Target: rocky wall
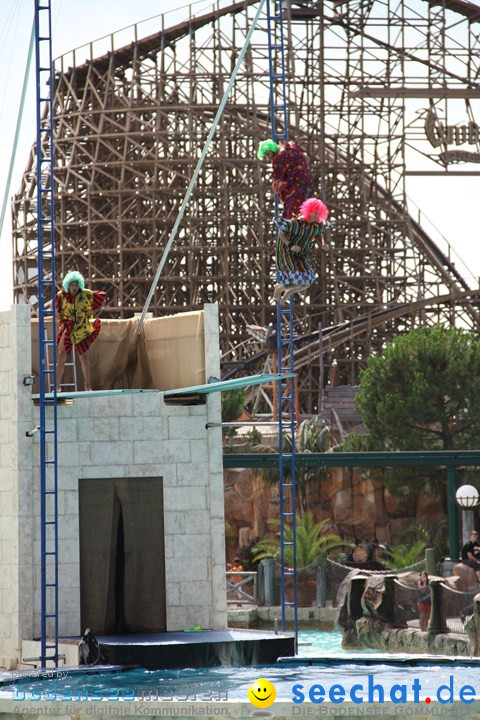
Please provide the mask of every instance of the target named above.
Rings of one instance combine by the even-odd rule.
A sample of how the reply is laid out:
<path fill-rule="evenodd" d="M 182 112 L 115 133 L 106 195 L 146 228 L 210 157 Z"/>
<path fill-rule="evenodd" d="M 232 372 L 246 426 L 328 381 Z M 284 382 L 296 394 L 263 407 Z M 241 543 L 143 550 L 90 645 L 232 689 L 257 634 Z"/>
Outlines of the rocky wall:
<path fill-rule="evenodd" d="M 310 482 L 307 496 L 309 508 L 317 520 L 328 519 L 332 522 L 332 529 L 349 542 L 363 542 L 396 543 L 398 535 L 414 521 L 419 521 L 427 526 L 443 515 L 440 505 L 432 496 L 426 494 L 419 497 L 417 503 L 406 504 L 398 497 L 394 497 L 382 485 L 380 481 L 367 473 L 345 468 L 333 468 L 325 475 L 320 471 L 318 481 Z M 225 517 L 229 532 L 231 551 L 235 552 L 237 548 L 246 546 L 265 535 L 268 529 L 267 520 L 279 516 L 278 487 L 267 487 L 253 470 L 245 469 L 230 469 L 224 471 Z"/>
<path fill-rule="evenodd" d="M 436 635 L 432 635 L 414 628 L 399 629 L 388 626 L 378 620 L 364 617 L 356 621 L 357 632 L 361 647 L 373 649 L 383 652 L 392 653 L 425 654 L 456 656 L 471 656 L 475 654 L 472 647 L 472 643 L 468 636 L 452 633 L 444 633 Z"/>

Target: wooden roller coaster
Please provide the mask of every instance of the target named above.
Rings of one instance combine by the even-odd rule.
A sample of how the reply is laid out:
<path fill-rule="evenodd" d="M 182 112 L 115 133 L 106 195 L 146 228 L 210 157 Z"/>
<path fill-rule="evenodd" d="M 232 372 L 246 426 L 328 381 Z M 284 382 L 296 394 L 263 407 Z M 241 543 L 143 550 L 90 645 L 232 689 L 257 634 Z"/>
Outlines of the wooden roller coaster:
<path fill-rule="evenodd" d="M 301 410 L 315 413 L 320 383 L 319 334 L 323 339 L 327 367 L 335 355 L 340 382 L 354 384 L 370 353 L 384 344 L 392 335 L 422 324 L 459 324 L 476 332 L 479 326 L 478 285 L 465 276 L 444 238 L 430 236 L 411 215 L 406 190 L 408 172 L 452 172 L 446 140 L 435 149 L 424 132 L 427 115 L 445 126 L 462 121 L 475 129 L 474 107 L 480 94 L 480 7 L 474 2 L 449 1 L 325 0 L 286 3 L 289 137 L 298 141 L 310 155 L 315 175 L 314 193 L 322 195 L 330 207 L 333 227 L 331 251 L 316 256 L 318 279 L 303 302 L 296 303 L 296 359 Z M 125 317 L 141 310 L 177 212 L 256 8 L 253 0 L 217 2 L 210 12 L 178 11 L 157 17 L 153 34 L 141 24 L 108 39 L 108 47 L 96 42 L 56 60 L 54 89 L 56 261 L 58 277 L 76 267 L 88 277 L 90 288 L 107 290 L 109 317 Z M 156 314 L 190 310 L 204 302 L 217 301 L 220 305 L 222 354 L 226 360 L 243 362 L 249 356 L 247 324 L 266 326 L 275 319 L 272 305 L 273 205 L 268 169 L 255 158 L 258 142 L 268 136 L 268 58 L 265 26 L 257 28 L 150 309 Z M 35 147 L 13 202 L 14 248 L 14 288 L 17 301 L 36 305 Z M 480 136 L 465 136 L 463 168 L 471 172 Z"/>

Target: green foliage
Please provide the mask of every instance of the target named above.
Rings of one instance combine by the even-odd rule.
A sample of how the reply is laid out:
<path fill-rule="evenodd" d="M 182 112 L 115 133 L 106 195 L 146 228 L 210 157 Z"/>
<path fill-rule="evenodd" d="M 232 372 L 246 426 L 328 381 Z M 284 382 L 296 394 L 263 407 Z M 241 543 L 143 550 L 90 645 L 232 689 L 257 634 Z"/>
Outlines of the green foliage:
<path fill-rule="evenodd" d="M 309 420 L 305 420 L 300 423 L 295 435 L 295 448 L 297 453 L 312 453 L 327 452 L 330 448 L 330 430 L 319 418 L 315 417 Z M 304 514 L 307 509 L 307 493 L 308 485 L 316 480 L 319 481 L 326 476 L 327 472 L 325 468 L 317 467 L 310 468 L 296 467 L 296 478 L 297 496 L 300 513 Z M 279 473 L 276 468 L 261 469 L 258 474 L 267 485 L 276 486 L 279 482 Z M 292 449 L 291 435 L 284 433 L 283 452 L 290 453 Z M 254 448 L 255 452 L 268 453 L 276 453 L 277 449 L 264 445 L 259 445 Z M 284 469 L 284 479 L 287 480 L 290 476 L 290 471 L 287 465 Z"/>
<path fill-rule="evenodd" d="M 433 548 L 436 562 L 440 562 L 444 557 L 448 555 L 448 523 L 445 518 L 441 518 L 432 522 L 427 526 L 419 521 L 414 521 L 403 531 L 399 537 L 400 544 L 406 544 L 410 545 L 414 542 L 421 540 L 425 543 L 425 547 Z"/>
<path fill-rule="evenodd" d="M 368 435 L 351 432 L 347 436 L 342 444 L 335 447 L 333 451 L 350 452 L 365 452 L 378 450 L 378 443 L 375 443 L 371 436 Z"/>
<path fill-rule="evenodd" d="M 369 433 L 365 439 L 353 438 L 350 442 L 371 450 L 431 450 L 476 449 L 480 441 L 480 342 L 477 336 L 457 328 L 445 328 L 439 325 L 429 328 L 421 328 L 398 337 L 384 348 L 383 352 L 371 357 L 365 370 L 360 377 L 360 389 L 356 402 Z M 384 474 L 383 481 L 390 491 L 396 494 L 407 478 L 411 495 L 433 491 L 445 505 L 445 471 L 409 470 L 390 470 Z"/>
<path fill-rule="evenodd" d="M 254 427 L 245 434 L 246 445 L 245 452 L 253 452 L 256 446 L 261 445 L 263 440 L 263 436 L 261 432 Z"/>
<path fill-rule="evenodd" d="M 245 402 L 245 388 L 237 388 L 227 391 L 221 393 L 222 413 L 222 420 L 225 422 L 231 422 L 236 420 L 241 414 L 244 408 Z"/>
<path fill-rule="evenodd" d="M 222 415 L 222 421 L 227 422 L 233 422 L 241 415 L 245 404 L 245 388 L 235 388 L 221 393 Z M 222 429 L 222 434 L 224 442 L 224 452 L 227 453 L 233 452 L 233 448 L 232 441 L 237 433 L 235 428 L 228 427 Z"/>
<path fill-rule="evenodd" d="M 392 450 L 465 449 L 478 447 L 480 436 L 480 342 L 477 336 L 457 328 L 435 327 L 418 329 L 397 338 L 386 346 L 382 354 L 372 356 L 360 378 L 360 390 L 356 401 L 372 441 Z"/>
<path fill-rule="evenodd" d="M 328 520 L 323 520 L 319 522 L 315 522 L 311 513 L 307 512 L 304 516 L 296 515 L 296 535 L 297 569 L 305 572 L 320 564 L 324 563 L 327 556 L 331 550 L 345 546 L 344 542 L 338 535 L 331 533 L 324 533 Z M 280 531 L 274 539 L 262 539 L 253 547 L 253 561 L 256 562 L 267 557 L 273 557 L 277 560 L 281 559 Z M 293 567 L 293 546 L 288 544 L 283 547 L 285 563 L 288 567 Z M 286 524 L 284 535 L 285 542 L 290 543 L 293 539 L 293 531 L 292 526 Z M 269 521 L 278 526 L 280 521 L 276 519 Z"/>
<path fill-rule="evenodd" d="M 393 545 L 388 548 L 388 557 L 382 562 L 388 569 L 399 569 L 409 567 L 423 560 L 426 543 L 422 540 L 418 540 L 414 543 Z"/>

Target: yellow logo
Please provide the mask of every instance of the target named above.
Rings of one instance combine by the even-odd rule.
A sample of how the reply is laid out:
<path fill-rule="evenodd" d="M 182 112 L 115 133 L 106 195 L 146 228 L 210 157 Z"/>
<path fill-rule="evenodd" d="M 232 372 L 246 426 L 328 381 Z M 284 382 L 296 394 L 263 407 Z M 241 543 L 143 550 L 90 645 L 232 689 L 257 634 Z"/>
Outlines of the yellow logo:
<path fill-rule="evenodd" d="M 272 705 L 276 698 L 276 690 L 274 685 L 269 681 L 263 678 L 260 678 L 249 687 L 248 694 L 248 698 L 253 705 L 258 708 L 267 708 Z"/>

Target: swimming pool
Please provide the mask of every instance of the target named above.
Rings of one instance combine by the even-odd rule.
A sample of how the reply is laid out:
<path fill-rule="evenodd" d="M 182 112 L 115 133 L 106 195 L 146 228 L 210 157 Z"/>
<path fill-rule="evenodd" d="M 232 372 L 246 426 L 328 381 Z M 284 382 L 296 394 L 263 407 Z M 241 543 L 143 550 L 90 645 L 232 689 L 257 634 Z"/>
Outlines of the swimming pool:
<path fill-rule="evenodd" d="M 342 642 L 343 632 L 335 630 L 331 631 L 303 630 L 298 633 L 299 650 L 298 654 L 303 657 L 318 656 L 325 654 L 340 654 L 348 656 L 352 655 L 356 656 L 366 654 L 378 652 L 373 649 L 368 648 L 356 650 L 347 650 L 342 648 Z"/>
<path fill-rule="evenodd" d="M 302 688 L 297 691 L 307 697 L 312 686 L 321 685 L 328 695 L 330 688 L 340 683 L 348 697 L 352 687 L 360 684 L 364 687 L 366 699 L 371 683 L 382 685 L 384 698 L 388 698 L 392 687 L 400 683 L 407 685 L 407 698 L 414 700 L 413 682 L 417 678 L 421 686 L 420 697 L 435 697 L 437 688 L 441 685 L 449 685 L 453 676 L 453 694 L 457 695 L 461 686 L 471 685 L 480 699 L 480 666 L 436 664 L 434 660 L 424 661 L 422 665 L 399 665 L 383 663 L 377 660 L 368 665 L 357 662 L 347 663 L 339 659 L 333 664 L 315 662 L 308 665 L 300 661 L 282 662 L 272 666 L 239 667 L 233 668 L 224 667 L 162 671 L 150 671 L 143 669 L 119 670 L 108 670 L 96 672 L 70 672 L 67 676 L 41 680 L 31 678 L 17 679 L 14 684 L 0 686 L 0 696 L 22 701 L 39 699 L 58 700 L 111 700 L 141 698 L 148 700 L 198 700 L 210 693 L 210 700 L 245 700 L 249 686 L 257 679 L 265 677 L 275 685 L 278 700 L 293 700 L 293 687 Z M 373 697 L 378 700 L 377 693 Z"/>
<path fill-rule="evenodd" d="M 0 715 L 17 718 L 23 714 L 63 714 L 80 718 L 96 715 L 114 714 L 138 717 L 148 714 L 164 717 L 196 717 L 204 714 L 246 718 L 259 713 L 247 700 L 249 686 L 260 678 L 267 678 L 276 687 L 276 699 L 269 711 L 278 718 L 302 715 L 327 716 L 331 718 L 366 716 L 372 718 L 403 715 L 413 718 L 423 718 L 433 715 L 449 715 L 456 718 L 478 718 L 480 711 L 480 659 L 459 658 L 456 662 L 449 658 L 367 654 L 339 653 L 338 648 L 342 633 L 303 631 L 299 634 L 299 641 L 312 643 L 300 647 L 301 657 L 285 659 L 274 665 L 247 667 L 222 667 L 161 671 L 149 671 L 144 669 L 100 668 L 88 671 L 59 669 L 59 675 L 42 681 L 29 677 L 18 677 L 0 685 Z M 436 694 L 443 685 L 440 697 Z"/>

